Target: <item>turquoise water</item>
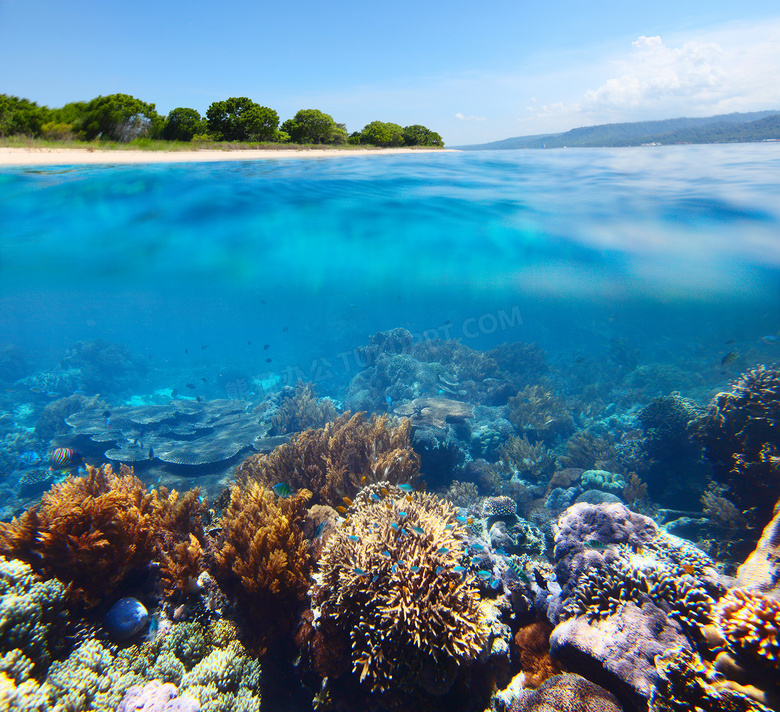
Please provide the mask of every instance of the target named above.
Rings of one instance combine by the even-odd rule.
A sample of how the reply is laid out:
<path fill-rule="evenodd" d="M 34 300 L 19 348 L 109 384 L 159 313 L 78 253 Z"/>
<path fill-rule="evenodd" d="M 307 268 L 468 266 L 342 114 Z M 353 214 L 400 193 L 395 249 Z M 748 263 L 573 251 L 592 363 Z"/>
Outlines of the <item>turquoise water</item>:
<path fill-rule="evenodd" d="M 58 359 L 71 342 L 101 338 L 124 344 L 159 368 L 235 369 L 237 373 L 288 380 L 293 372 L 321 379 L 320 391 L 337 393 L 357 367 L 349 353 L 375 331 L 403 326 L 422 338 L 461 338 L 479 350 L 507 340 L 537 342 L 554 356 L 576 348 L 599 354 L 614 336 L 627 339 L 649 359 L 676 358 L 695 348 L 718 360 L 725 340 L 743 341 L 765 359 L 776 355 L 758 339 L 780 329 L 778 295 L 780 254 L 780 145 L 761 144 L 630 149 L 482 152 L 137 166 L 6 168 L 0 174 L 0 328 L 3 340 L 45 358 Z"/>

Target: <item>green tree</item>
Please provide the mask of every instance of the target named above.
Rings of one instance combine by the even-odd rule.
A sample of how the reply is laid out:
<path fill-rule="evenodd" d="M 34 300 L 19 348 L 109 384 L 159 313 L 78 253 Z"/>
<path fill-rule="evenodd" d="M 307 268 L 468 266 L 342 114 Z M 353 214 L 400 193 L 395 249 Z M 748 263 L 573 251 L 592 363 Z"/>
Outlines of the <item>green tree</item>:
<path fill-rule="evenodd" d="M 384 147 L 395 147 L 404 145 L 404 134 L 401 126 L 393 123 L 387 123 L 378 121 L 374 121 L 365 126 L 361 134 L 361 143 Z"/>
<path fill-rule="evenodd" d="M 43 124 L 50 120 L 50 111 L 45 107 L 40 107 L 33 101 L 5 94 L 0 94 L 0 136 L 6 136 L 22 134 L 32 136 L 37 136 L 41 134 Z"/>
<path fill-rule="evenodd" d="M 85 108 L 80 128 L 83 135 L 88 141 L 95 138 L 110 139 L 125 142 L 142 137 L 154 137 L 159 133 L 163 120 L 156 111 L 154 104 L 146 103 L 127 94 L 115 94 L 104 96 L 100 96 L 90 101 Z"/>
<path fill-rule="evenodd" d="M 407 146 L 416 146 L 443 147 L 444 143 L 442 138 L 439 134 L 434 132 L 422 125 L 413 125 L 404 127 L 403 132 L 404 141 Z"/>
<path fill-rule="evenodd" d="M 217 139 L 228 141 L 271 140 L 275 137 L 279 121 L 277 113 L 272 109 L 258 105 L 247 97 L 231 97 L 224 101 L 213 102 L 209 107 L 206 113 L 208 129 Z"/>
<path fill-rule="evenodd" d="M 311 144 L 334 143 L 346 137 L 346 132 L 341 125 L 337 124 L 331 116 L 315 109 L 299 110 L 291 122 L 292 131 L 287 131 L 295 143 Z"/>
<path fill-rule="evenodd" d="M 162 133 L 162 138 L 166 140 L 191 141 L 194 135 L 198 134 L 203 132 L 205 128 L 199 112 L 193 109 L 180 107 L 173 109 L 168 115 Z"/>

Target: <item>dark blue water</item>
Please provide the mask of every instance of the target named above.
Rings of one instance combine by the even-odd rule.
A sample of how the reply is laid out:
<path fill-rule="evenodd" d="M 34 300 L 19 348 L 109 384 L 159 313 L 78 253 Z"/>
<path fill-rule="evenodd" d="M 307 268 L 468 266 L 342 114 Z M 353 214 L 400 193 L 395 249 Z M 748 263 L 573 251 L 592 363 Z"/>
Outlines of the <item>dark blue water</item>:
<path fill-rule="evenodd" d="M 287 380 L 295 374 L 321 378 L 321 392 L 336 391 L 356 365 L 350 352 L 375 331 L 404 326 L 422 338 L 461 338 L 479 350 L 503 341 L 535 341 L 553 354 L 581 348 L 597 354 L 616 336 L 630 341 L 649 360 L 681 357 L 691 350 L 717 360 L 726 340 L 738 341 L 771 359 L 773 347 L 758 340 L 780 329 L 778 290 L 780 269 L 780 147 L 773 144 L 627 149 L 489 152 L 278 160 L 179 165 L 15 168 L 0 172 L 0 340 L 55 362 L 72 342 L 102 338 L 124 344 L 160 369 L 180 367 L 212 373 L 229 367 L 248 376 Z"/>

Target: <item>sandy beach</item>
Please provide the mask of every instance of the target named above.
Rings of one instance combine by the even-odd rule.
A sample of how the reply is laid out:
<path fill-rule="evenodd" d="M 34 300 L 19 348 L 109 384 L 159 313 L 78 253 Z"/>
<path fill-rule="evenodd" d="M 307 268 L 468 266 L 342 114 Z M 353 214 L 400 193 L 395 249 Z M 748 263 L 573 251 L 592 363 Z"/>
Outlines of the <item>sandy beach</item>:
<path fill-rule="evenodd" d="M 77 148 L 22 148 L 0 147 L 0 166 L 29 166 L 95 164 L 120 164 L 243 161 L 273 159 L 350 157 L 348 156 L 382 156 L 404 154 L 439 152 L 447 149 L 416 149 L 410 148 L 338 150 L 328 149 L 248 150 L 208 150 L 176 151 L 108 150 Z"/>

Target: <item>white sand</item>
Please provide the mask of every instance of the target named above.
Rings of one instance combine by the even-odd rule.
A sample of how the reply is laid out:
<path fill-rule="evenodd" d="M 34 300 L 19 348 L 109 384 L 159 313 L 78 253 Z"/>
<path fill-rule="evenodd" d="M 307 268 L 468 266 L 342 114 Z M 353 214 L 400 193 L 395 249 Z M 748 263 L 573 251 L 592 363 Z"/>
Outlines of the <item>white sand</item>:
<path fill-rule="evenodd" d="M 341 150 L 337 149 L 237 150 L 150 151 L 136 150 L 107 150 L 76 148 L 20 148 L 0 147 L 0 166 L 72 165 L 77 164 L 120 164 L 237 161 L 288 158 L 322 158 L 356 156 L 381 156 L 402 154 L 440 152 L 447 149 L 414 149 L 410 148 Z"/>

